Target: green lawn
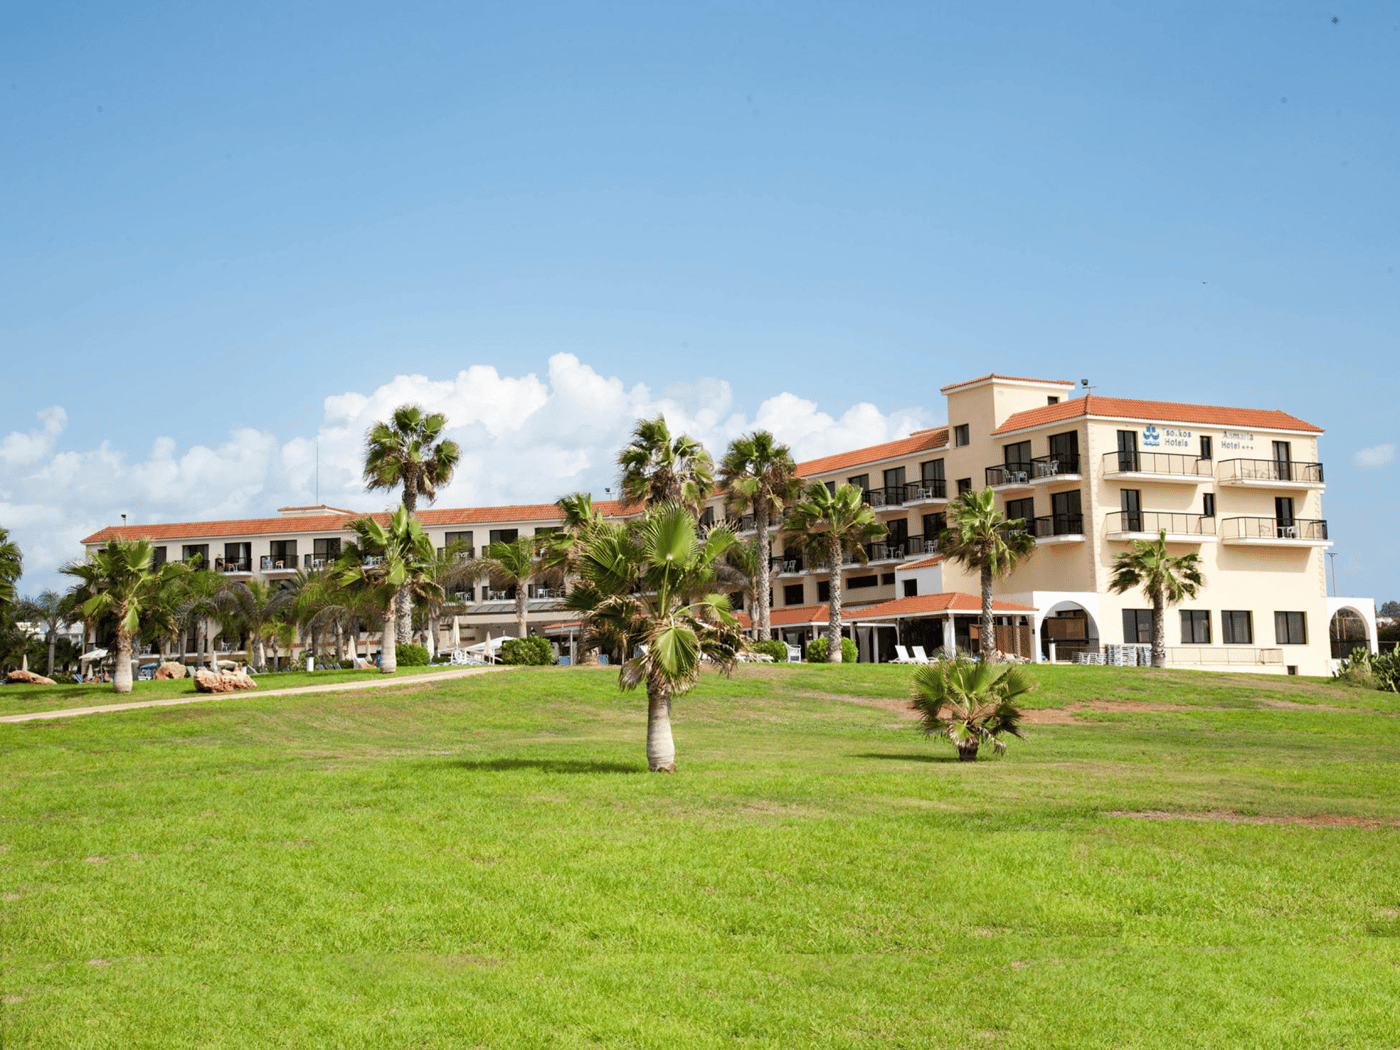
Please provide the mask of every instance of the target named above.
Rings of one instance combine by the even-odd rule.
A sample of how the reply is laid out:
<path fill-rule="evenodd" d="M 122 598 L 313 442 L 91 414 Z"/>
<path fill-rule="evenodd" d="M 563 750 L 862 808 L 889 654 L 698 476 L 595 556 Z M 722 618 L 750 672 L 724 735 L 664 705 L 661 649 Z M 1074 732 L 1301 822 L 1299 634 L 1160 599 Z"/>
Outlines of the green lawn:
<path fill-rule="evenodd" d="M 643 697 L 619 694 L 609 670 L 538 669 L 373 692 L 263 698 L 251 693 L 194 705 L 1 726 L 0 903 L 4 1047 L 1378 1047 L 1400 1047 L 1400 702 L 1320 681 L 1115 668 L 1037 668 L 1039 723 L 1000 760 L 959 765 L 947 743 L 925 741 L 899 711 L 876 705 L 905 695 L 908 668 L 857 666 L 746 667 L 731 680 L 711 676 L 676 705 L 677 776 L 645 773 Z"/>

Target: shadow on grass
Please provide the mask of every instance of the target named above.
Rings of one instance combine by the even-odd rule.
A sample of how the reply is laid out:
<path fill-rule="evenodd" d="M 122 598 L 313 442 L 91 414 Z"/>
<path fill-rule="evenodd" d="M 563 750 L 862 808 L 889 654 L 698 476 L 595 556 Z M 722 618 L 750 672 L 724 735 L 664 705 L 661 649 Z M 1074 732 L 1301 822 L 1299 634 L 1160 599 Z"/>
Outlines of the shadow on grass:
<path fill-rule="evenodd" d="M 587 760 L 506 758 L 486 760 L 452 759 L 444 763 L 450 767 L 475 772 L 502 772 L 531 769 L 549 773 L 567 774 L 614 773 L 631 774 L 645 772 L 644 767 L 613 762 Z"/>
<path fill-rule="evenodd" d="M 849 757 L 872 759 L 928 763 L 953 763 L 958 761 L 956 754 L 928 753 L 864 753 L 856 754 Z"/>

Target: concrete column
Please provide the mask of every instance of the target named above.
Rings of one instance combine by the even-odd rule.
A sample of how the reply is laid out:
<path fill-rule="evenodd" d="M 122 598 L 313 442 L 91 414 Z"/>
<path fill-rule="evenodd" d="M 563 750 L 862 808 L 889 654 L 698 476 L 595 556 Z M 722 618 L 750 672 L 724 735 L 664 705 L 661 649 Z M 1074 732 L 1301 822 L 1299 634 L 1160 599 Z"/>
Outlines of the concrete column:
<path fill-rule="evenodd" d="M 955 619 L 953 613 L 949 612 L 946 616 L 944 629 L 945 637 L 945 651 L 950 658 L 954 657 L 956 652 Z"/>

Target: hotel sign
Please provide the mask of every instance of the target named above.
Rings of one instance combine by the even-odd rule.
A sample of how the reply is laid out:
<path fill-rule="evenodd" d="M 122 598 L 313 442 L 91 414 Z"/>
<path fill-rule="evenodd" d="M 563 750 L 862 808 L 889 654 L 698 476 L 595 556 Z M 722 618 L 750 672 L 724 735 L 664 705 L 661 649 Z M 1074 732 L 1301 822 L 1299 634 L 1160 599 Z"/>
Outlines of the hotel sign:
<path fill-rule="evenodd" d="M 1142 433 L 1142 447 L 1154 449 L 1177 449 L 1186 450 L 1194 447 L 1194 431 L 1170 427 L 1160 427 L 1154 424 L 1146 425 Z M 1241 451 L 1255 451 L 1255 434 L 1248 432 L 1226 430 L 1222 432 L 1219 442 L 1219 447 L 1224 450 Z"/>

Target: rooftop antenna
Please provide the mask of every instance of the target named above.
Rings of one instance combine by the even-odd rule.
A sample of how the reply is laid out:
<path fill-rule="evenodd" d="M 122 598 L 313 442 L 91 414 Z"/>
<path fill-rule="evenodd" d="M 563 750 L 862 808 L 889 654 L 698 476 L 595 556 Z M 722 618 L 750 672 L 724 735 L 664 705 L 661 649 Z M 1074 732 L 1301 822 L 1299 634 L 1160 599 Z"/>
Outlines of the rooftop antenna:
<path fill-rule="evenodd" d="M 1082 378 L 1080 382 L 1086 398 L 1089 396 L 1091 391 L 1097 387 L 1095 386 L 1091 386 L 1088 378 Z"/>
<path fill-rule="evenodd" d="M 319 436 L 316 441 L 316 453 L 315 486 L 315 504 L 319 506 Z"/>

